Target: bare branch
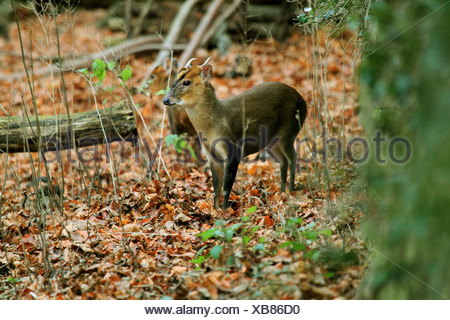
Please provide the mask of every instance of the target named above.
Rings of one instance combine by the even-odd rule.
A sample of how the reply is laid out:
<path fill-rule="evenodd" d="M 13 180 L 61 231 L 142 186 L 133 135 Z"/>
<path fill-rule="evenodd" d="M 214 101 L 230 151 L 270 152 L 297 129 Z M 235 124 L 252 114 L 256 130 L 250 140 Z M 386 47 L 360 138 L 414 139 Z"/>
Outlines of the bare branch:
<path fill-rule="evenodd" d="M 225 0 L 214 0 L 209 7 L 196 30 L 194 35 L 189 44 L 188 48 L 184 51 L 179 60 L 180 65 L 184 65 L 188 59 L 190 59 L 199 45 L 202 39 L 202 37 L 220 9 Z"/>
<path fill-rule="evenodd" d="M 186 0 L 183 4 L 177 14 L 172 23 L 168 34 L 164 42 L 170 48 L 177 42 L 183 27 L 188 16 L 194 6 L 199 0 Z M 162 49 L 158 54 L 156 58 L 151 66 L 148 70 L 146 75 L 144 78 L 144 83 L 150 75 L 154 68 L 163 63 L 166 58 L 170 55 L 170 49 Z"/>
<path fill-rule="evenodd" d="M 86 55 L 80 58 L 73 59 L 63 62 L 62 61 L 62 66 L 52 65 L 36 69 L 34 71 L 33 75 L 37 76 L 54 73 L 70 71 L 91 66 L 92 62 L 97 59 L 110 59 L 119 60 L 129 55 L 144 51 L 165 49 L 169 49 L 167 45 L 155 42 L 159 40 L 159 36 L 151 35 L 125 41 L 122 43 L 108 48 L 103 51 Z M 18 72 L 7 75 L 3 74 L 0 75 L 0 80 L 15 80 L 23 78 L 26 75 L 22 72 Z M 170 49 L 180 51 L 185 49 L 187 45 L 172 44 Z"/>

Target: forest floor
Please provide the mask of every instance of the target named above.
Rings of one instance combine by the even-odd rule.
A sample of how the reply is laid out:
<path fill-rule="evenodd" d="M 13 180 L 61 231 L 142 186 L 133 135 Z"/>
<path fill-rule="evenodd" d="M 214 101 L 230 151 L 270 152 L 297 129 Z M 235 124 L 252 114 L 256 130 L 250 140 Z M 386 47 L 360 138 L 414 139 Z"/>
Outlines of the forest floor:
<path fill-rule="evenodd" d="M 219 98 L 227 98 L 265 81 L 281 81 L 296 88 L 308 103 L 308 117 L 298 139 L 310 138 L 316 145 L 314 149 L 310 143 L 298 143 L 298 158 L 309 159 L 317 152 L 313 161 L 299 161 L 296 182 L 296 193 L 279 193 L 279 165 L 271 160 L 241 164 L 231 196 L 232 206 L 226 212 L 213 209 L 212 179 L 206 165 L 199 165 L 193 160 L 183 164 L 173 145 L 166 145 L 164 139 L 170 132 L 161 96 L 132 95 L 147 128 L 137 117 L 141 138 L 147 140 L 153 154 L 155 150 L 150 138 L 163 138 L 160 158 L 158 154 L 151 173 L 147 172 L 146 153 L 128 145 L 122 151 L 120 143 L 113 144 L 109 158 L 105 145 L 83 149 L 84 164 L 77 160 L 73 150 L 60 152 L 61 162 L 44 163 L 37 153 L 0 154 L 0 217 L 1 221 L 0 280 L 0 299 L 157 299 L 170 297 L 176 299 L 353 299 L 370 257 L 367 245 L 357 237 L 361 215 L 360 200 L 355 196 L 357 168 L 345 155 L 341 160 L 337 151 L 347 155 L 346 142 L 363 131 L 358 122 L 357 88 L 354 79 L 356 55 L 354 37 L 331 37 L 323 30 L 307 36 L 295 29 L 290 38 L 281 44 L 271 38 L 259 39 L 246 46 L 234 44 L 226 54 L 219 56 L 217 50 L 198 50 L 197 57 L 200 62 L 212 55 L 213 74 L 212 83 Z M 95 100 L 99 107 L 108 107 L 127 96 L 113 72 L 108 72 L 103 87 L 92 88 L 81 74 L 73 72 L 64 74 L 65 94 L 58 74 L 35 77 L 33 86 L 38 115 L 54 115 L 67 113 L 63 102 L 66 95 L 71 113 L 95 110 Z M 124 33 L 98 28 L 95 23 L 105 15 L 105 11 L 94 10 L 59 17 L 61 56 L 77 56 L 101 50 L 109 43 L 126 37 Z M 34 68 L 45 65 L 48 60 L 40 61 L 38 57 L 57 57 L 56 30 L 51 21 L 28 17 L 20 21 L 25 52 L 34 54 Z M 19 81 L 0 80 L 0 116 L 34 115 L 31 92 L 25 78 Z M 132 66 L 132 77 L 127 83 L 138 88 L 156 54 L 131 55 L 120 63 L 121 68 Z M 20 55 L 0 54 L 0 74 L 24 71 Z M 250 58 L 253 72 L 247 77 L 228 77 L 238 55 Z M 17 28 L 11 25 L 9 41 L 0 39 L 0 51 L 21 53 Z M 36 202 L 36 180 L 44 190 L 45 181 L 64 191 L 63 199 L 46 193 Z M 328 158 L 323 162 L 324 140 L 337 137 L 345 146 L 342 151 L 327 143 Z"/>

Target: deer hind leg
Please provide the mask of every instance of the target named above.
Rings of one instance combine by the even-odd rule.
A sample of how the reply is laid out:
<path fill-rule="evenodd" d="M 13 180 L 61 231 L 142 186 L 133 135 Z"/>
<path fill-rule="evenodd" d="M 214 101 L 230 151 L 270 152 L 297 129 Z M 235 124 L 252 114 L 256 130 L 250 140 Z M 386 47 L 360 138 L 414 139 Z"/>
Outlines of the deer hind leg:
<path fill-rule="evenodd" d="M 293 145 L 290 145 L 286 150 L 286 151 L 285 155 L 288 161 L 290 170 L 289 189 L 290 193 L 291 192 L 295 191 L 295 181 L 296 165 L 297 167 L 296 160 L 296 153 L 295 149 Z"/>
<path fill-rule="evenodd" d="M 289 178 L 289 191 L 291 192 L 295 191 L 295 183 L 296 161 L 296 152 L 293 143 L 292 144 L 288 144 L 281 145 L 280 144 L 279 149 L 283 156 L 285 163 L 285 167 L 284 168 L 285 172 L 283 172 L 283 162 L 281 163 L 282 167 L 282 187 L 285 186 L 286 180 L 287 170 L 288 165 L 290 170 L 289 173 L 290 177 Z M 284 179 L 284 185 L 283 183 L 283 174 L 285 175 Z M 282 192 L 286 191 L 285 187 Z"/>
<path fill-rule="evenodd" d="M 287 168 L 288 170 L 288 160 L 284 154 L 280 145 L 281 144 L 277 144 L 271 149 L 271 153 L 275 156 L 274 160 L 280 163 L 281 182 L 280 191 L 281 192 L 286 192 Z"/>

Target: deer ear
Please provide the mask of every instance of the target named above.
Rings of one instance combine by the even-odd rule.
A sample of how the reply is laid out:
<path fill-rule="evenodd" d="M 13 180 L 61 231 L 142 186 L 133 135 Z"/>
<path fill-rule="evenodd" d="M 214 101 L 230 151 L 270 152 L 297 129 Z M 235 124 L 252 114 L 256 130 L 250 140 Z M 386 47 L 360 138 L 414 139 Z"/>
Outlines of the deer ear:
<path fill-rule="evenodd" d="M 201 76 L 203 80 L 204 83 L 208 83 L 211 78 L 212 74 L 212 66 L 208 64 L 201 68 Z"/>

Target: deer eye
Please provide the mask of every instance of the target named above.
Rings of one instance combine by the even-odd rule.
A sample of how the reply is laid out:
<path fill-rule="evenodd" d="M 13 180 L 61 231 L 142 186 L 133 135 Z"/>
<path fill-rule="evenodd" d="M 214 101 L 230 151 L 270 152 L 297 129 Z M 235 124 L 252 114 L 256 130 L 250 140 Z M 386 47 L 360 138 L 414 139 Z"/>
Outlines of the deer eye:
<path fill-rule="evenodd" d="M 187 80 L 186 79 L 183 83 L 183 86 L 189 86 L 191 83 L 191 81 Z"/>

